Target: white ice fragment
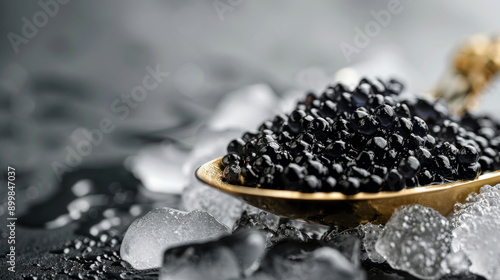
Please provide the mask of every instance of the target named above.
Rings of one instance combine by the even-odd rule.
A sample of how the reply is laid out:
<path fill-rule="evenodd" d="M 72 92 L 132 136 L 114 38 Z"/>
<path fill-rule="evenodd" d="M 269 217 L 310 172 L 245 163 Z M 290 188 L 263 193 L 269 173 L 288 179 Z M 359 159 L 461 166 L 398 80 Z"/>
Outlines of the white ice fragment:
<path fill-rule="evenodd" d="M 176 144 L 170 144 L 148 146 L 140 150 L 137 155 L 130 158 L 127 162 L 128 168 L 133 172 L 136 177 L 140 179 L 146 189 L 152 192 L 161 193 L 180 193 L 187 182 L 187 178 L 182 171 L 182 167 L 189 155 L 189 149 Z"/>
<path fill-rule="evenodd" d="M 480 194 L 470 194 L 465 203 L 457 208 L 451 219 L 453 227 L 453 236 L 452 247 L 454 251 L 462 250 L 470 260 L 471 264 L 470 271 L 489 279 L 500 279 L 500 184 L 493 187 L 489 186 L 482 187 Z"/>
<path fill-rule="evenodd" d="M 125 234 L 121 245 L 120 252 L 121 258 L 130 263 L 135 269 L 147 269 L 161 266 L 164 251 L 169 248 L 180 245 L 196 242 L 211 240 L 218 238 L 229 233 L 229 229 L 220 223 L 212 216 L 208 213 L 201 211 L 194 211 L 189 213 L 165 207 L 152 210 L 144 216 L 135 220 L 130 226 Z"/>
<path fill-rule="evenodd" d="M 208 122 L 209 127 L 216 130 L 221 130 L 235 128 L 240 128 L 254 130 L 265 120 L 272 117 L 277 112 L 278 100 L 277 96 L 268 85 L 262 84 L 257 84 L 246 87 L 227 94 L 221 101 L 216 109 L 216 112 Z"/>
<path fill-rule="evenodd" d="M 430 208 L 416 204 L 401 208 L 394 213 L 386 225 L 381 235 L 377 241 L 375 247 L 378 253 L 385 258 L 391 267 L 405 271 L 417 277 L 424 279 L 438 279 L 444 274 L 441 264 L 449 252 L 451 240 L 451 230 L 448 220 L 436 211 Z"/>
<path fill-rule="evenodd" d="M 469 270 L 471 263 L 470 261 L 463 251 L 459 251 L 457 252 L 450 252 L 442 263 L 442 267 L 443 271 L 447 274 L 454 275 L 466 275 L 469 271 Z"/>

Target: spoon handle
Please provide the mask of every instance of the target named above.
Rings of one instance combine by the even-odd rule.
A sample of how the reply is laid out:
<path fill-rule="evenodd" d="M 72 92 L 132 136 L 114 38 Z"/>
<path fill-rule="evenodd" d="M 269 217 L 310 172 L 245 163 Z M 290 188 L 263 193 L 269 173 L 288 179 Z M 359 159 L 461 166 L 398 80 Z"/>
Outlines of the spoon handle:
<path fill-rule="evenodd" d="M 437 98 L 441 98 L 448 104 L 450 109 L 456 113 L 461 114 L 468 110 L 477 108 L 482 93 L 484 93 L 486 88 L 500 70 L 500 36 L 489 36 L 486 34 L 477 34 L 468 38 L 460 45 L 455 53 L 451 64 L 438 82 L 432 94 Z"/>

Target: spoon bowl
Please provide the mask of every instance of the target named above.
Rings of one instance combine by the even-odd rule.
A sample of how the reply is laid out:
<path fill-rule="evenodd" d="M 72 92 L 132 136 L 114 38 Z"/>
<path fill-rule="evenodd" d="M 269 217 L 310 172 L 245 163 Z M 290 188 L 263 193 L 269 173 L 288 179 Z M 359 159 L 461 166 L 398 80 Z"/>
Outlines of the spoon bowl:
<path fill-rule="evenodd" d="M 500 171 L 491 172 L 480 176 L 474 180 L 462 181 L 456 181 L 448 183 L 412 188 L 394 192 L 360 193 L 353 195 L 346 195 L 339 192 L 327 192 L 304 193 L 296 191 L 265 189 L 228 184 L 222 180 L 221 157 L 201 165 L 196 171 L 196 177 L 202 182 L 212 187 L 242 200 L 258 208 L 284 217 L 312 222 L 327 225 L 333 225 L 350 227 L 369 222 L 383 225 L 391 216 L 396 208 L 404 205 L 419 204 L 433 209 L 446 216 L 452 212 L 456 203 L 464 203 L 469 194 L 479 192 L 481 187 L 485 185 L 492 185 L 500 183 Z"/>

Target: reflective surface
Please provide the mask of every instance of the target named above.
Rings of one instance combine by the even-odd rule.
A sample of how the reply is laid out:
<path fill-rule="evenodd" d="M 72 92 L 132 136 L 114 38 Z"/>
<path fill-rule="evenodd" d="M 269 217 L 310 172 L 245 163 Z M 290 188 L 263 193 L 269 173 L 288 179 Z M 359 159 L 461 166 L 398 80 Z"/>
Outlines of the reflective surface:
<path fill-rule="evenodd" d="M 228 184 L 222 181 L 221 157 L 202 165 L 197 169 L 196 175 L 199 180 L 212 187 L 241 199 L 254 206 L 273 213 L 290 218 L 328 225 L 335 225 L 351 227 L 361 223 L 371 222 L 376 223 L 385 223 L 396 209 L 403 205 L 418 204 L 432 208 L 444 215 L 448 215 L 453 209 L 456 202 L 463 203 L 470 193 L 478 192 L 481 187 L 487 184 L 491 185 L 500 183 L 500 170 L 483 175 L 472 181 L 457 181 L 449 183 L 401 190 L 396 192 L 360 193 L 353 195 L 345 195 L 339 192 L 324 193 L 320 192 L 312 193 L 303 193 L 295 191 L 262 189 Z"/>

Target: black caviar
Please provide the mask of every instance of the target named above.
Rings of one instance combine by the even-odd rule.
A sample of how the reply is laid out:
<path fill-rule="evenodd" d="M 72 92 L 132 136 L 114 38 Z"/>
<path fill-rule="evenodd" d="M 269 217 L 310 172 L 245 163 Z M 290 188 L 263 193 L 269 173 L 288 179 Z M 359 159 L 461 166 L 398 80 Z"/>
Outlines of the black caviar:
<path fill-rule="evenodd" d="M 270 189 L 294 190 L 304 192 L 341 192 L 348 195 L 363 192 L 396 191 L 403 189 L 458 180 L 475 179 L 480 173 L 500 169 L 500 138 L 499 134 L 500 124 L 490 118 L 467 113 L 461 117 L 450 114 L 445 104 L 438 100 L 432 100 L 403 93 L 403 84 L 393 79 L 386 82 L 364 78 L 354 90 L 342 84 L 331 85 L 319 96 L 309 92 L 303 102 L 299 102 L 294 111 L 287 115 L 281 114 L 261 125 L 256 133 L 247 132 L 240 138 L 230 142 L 227 149 L 228 154 L 222 158 L 223 178 L 227 183 Z"/>

